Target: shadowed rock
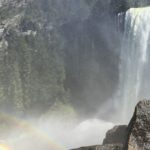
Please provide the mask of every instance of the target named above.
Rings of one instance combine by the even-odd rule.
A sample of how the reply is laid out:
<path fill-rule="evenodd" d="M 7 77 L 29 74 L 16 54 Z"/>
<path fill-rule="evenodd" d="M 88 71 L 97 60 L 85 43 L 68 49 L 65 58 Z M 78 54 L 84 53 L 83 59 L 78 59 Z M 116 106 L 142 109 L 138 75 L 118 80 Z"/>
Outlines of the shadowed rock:
<path fill-rule="evenodd" d="M 127 126 L 125 125 L 119 125 L 121 126 L 116 126 L 112 129 L 110 130 L 106 133 L 106 137 L 103 142 L 104 146 L 106 144 L 123 144 L 124 145 L 125 144 L 125 140 L 127 136 Z"/>

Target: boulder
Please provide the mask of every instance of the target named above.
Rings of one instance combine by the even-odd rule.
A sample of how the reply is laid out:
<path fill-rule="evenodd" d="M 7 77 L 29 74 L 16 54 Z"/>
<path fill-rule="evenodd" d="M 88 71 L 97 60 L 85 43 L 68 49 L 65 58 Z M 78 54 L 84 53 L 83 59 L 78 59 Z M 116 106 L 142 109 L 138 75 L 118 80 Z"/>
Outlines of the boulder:
<path fill-rule="evenodd" d="M 127 137 L 127 126 L 125 125 L 119 125 L 121 126 L 116 126 L 112 129 L 110 130 L 106 133 L 106 137 L 103 142 L 104 146 L 106 144 L 120 144 L 124 145 Z"/>
<path fill-rule="evenodd" d="M 127 142 L 125 146 L 125 150 L 150 150 L 150 101 L 146 100 L 144 101 L 140 101 L 137 105 L 135 109 L 135 112 L 128 127 L 128 137 Z"/>

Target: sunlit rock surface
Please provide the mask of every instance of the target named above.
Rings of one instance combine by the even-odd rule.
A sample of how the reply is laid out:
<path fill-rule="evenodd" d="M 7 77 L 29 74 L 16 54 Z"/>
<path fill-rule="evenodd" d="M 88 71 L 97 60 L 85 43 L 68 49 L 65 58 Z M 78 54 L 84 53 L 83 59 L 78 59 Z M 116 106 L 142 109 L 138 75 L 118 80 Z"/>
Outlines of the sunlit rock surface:
<path fill-rule="evenodd" d="M 150 101 L 143 101 L 139 102 L 135 109 L 135 112 L 131 121 L 128 127 L 128 134 L 129 134 L 127 143 L 126 148 L 128 150 L 149 150 L 150 148 Z"/>

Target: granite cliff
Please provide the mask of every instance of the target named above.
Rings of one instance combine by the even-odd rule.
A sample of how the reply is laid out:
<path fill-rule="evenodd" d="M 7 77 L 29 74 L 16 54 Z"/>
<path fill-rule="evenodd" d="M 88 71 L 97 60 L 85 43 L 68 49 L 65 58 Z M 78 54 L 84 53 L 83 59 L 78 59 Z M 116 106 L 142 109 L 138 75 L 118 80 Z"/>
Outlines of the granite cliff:
<path fill-rule="evenodd" d="M 0 100 L 0 109 L 4 111 L 7 109 L 12 113 L 23 116 L 30 114 L 38 115 L 44 112 L 45 113 L 57 103 L 64 105 L 68 104 L 77 109 L 78 113 L 85 114 L 88 116 L 93 114 L 97 111 L 97 107 L 112 96 L 117 86 L 118 78 L 118 66 L 119 56 L 118 51 L 119 45 L 115 44 L 119 40 L 117 36 L 114 21 L 110 16 L 110 2 L 109 0 L 105 2 L 93 0 L 94 1 L 82 0 L 77 1 L 71 0 L 5 0 L 1 0 L 0 3 Z M 86 110 L 96 110 L 94 111 L 89 111 L 88 115 Z M 107 34 L 103 33 L 107 30 Z"/>

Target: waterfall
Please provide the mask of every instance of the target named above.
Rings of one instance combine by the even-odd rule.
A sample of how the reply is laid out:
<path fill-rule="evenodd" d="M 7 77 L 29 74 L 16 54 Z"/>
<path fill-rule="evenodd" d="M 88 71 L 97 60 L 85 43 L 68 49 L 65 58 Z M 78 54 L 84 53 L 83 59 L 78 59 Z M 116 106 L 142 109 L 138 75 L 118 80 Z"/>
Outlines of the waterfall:
<path fill-rule="evenodd" d="M 122 45 L 121 54 L 120 73 L 119 94 L 120 99 L 116 101 L 120 107 L 122 113 L 122 117 L 124 121 L 126 121 L 132 116 L 134 109 L 135 106 L 138 101 L 145 98 L 150 98 L 150 50 L 149 52 L 150 46 L 150 7 L 144 7 L 142 8 L 132 8 L 127 11 L 125 17 L 125 24 L 124 35 Z"/>

